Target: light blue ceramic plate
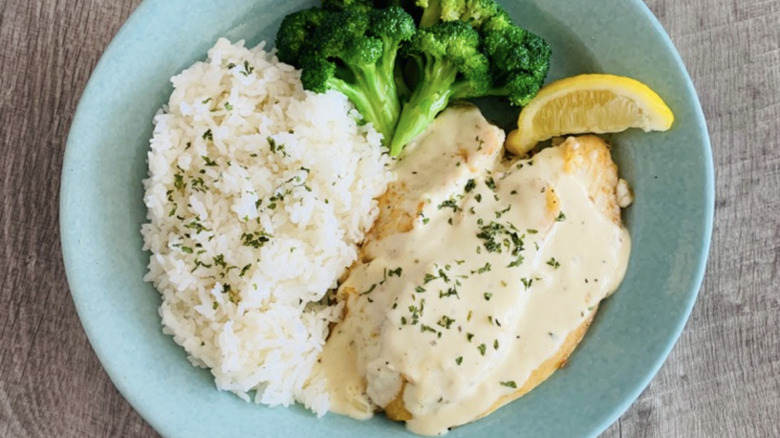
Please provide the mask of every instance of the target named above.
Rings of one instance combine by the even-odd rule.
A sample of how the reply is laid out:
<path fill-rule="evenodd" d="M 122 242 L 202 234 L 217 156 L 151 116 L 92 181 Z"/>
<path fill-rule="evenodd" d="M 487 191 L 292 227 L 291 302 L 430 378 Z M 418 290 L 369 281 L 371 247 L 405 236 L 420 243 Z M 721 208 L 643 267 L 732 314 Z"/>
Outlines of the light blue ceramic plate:
<path fill-rule="evenodd" d="M 203 56 L 220 35 L 254 44 L 273 37 L 283 16 L 306 5 L 303 1 L 242 0 L 198 1 L 147 0 L 141 4 L 107 49 L 83 95 L 71 129 L 64 162 L 61 197 L 61 227 L 64 258 L 73 297 L 88 337 L 106 370 L 126 399 L 163 435 L 171 437 L 243 437 L 256 436 L 321 437 L 408 436 L 403 426 L 379 418 L 362 422 L 332 414 L 319 421 L 302 408 L 271 408 L 245 403 L 233 395 L 216 390 L 208 371 L 191 367 L 182 349 L 161 333 L 158 292 L 142 281 L 148 256 L 141 249 L 140 227 L 146 218 L 142 197 L 152 117 L 171 92 L 169 78 Z M 613 137 L 622 174 L 632 183 L 637 197 L 626 218 L 634 242 L 629 270 L 621 289 L 602 307 L 590 331 L 567 365 L 535 391 L 482 420 L 453 431 L 450 436 L 575 437 L 597 435 L 620 416 L 651 380 L 677 339 L 693 305 L 704 273 L 713 217 L 713 168 L 708 136 L 700 105 L 686 70 L 664 30 L 640 0 L 507 0 L 504 4 L 518 22 L 545 37 L 555 50 L 551 78 L 596 71 L 632 76 L 650 85 L 665 99 L 676 115 L 676 126 L 666 134 L 630 132 Z"/>

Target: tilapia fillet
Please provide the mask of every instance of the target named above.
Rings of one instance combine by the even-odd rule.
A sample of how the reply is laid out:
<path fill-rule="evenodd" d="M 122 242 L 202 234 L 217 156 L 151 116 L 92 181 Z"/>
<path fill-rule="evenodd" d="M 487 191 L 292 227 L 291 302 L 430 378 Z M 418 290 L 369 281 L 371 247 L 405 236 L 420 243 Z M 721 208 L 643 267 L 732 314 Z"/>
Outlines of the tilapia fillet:
<path fill-rule="evenodd" d="M 404 422 L 414 432 L 431 435 L 482 417 L 534 388 L 562 366 L 584 335 L 602 299 L 616 289 L 625 271 L 630 245 L 628 235 L 621 223 L 618 190 L 629 198 L 605 143 L 596 136 L 572 137 L 525 160 L 503 160 L 503 132 L 486 121 L 475 107 L 447 109 L 415 144 L 411 144 L 397 166 L 398 179 L 380 199 L 380 215 L 364 243 L 361 258 L 339 289 L 339 298 L 346 301 L 344 318 L 333 330 L 318 367 L 328 378 L 332 404 L 335 411 L 357 417 L 369 417 L 374 410 L 384 410 L 389 418 Z"/>

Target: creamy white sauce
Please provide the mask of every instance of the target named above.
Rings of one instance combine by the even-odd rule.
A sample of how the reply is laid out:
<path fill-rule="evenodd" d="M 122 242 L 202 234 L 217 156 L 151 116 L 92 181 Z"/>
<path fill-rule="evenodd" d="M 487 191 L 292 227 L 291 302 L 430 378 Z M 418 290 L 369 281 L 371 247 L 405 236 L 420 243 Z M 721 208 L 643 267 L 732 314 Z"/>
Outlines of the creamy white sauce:
<path fill-rule="evenodd" d="M 477 110 L 447 110 L 397 165 L 398 181 L 405 182 L 403 209 L 416 214 L 412 230 L 383 236 L 368 243 L 364 249 L 369 262 L 356 265 L 340 288 L 348 292 L 347 317 L 333 330 L 316 371 L 328 377 L 332 411 L 364 419 L 396 398 L 406 380 L 402 401 L 412 416 L 406 427 L 422 435 L 439 434 L 486 414 L 500 398 L 518 391 L 533 371 L 560 349 L 568 334 L 584 324 L 599 301 L 617 288 L 625 272 L 630 249 L 629 234 L 589 200 L 587 182 L 570 170 L 564 146 L 546 149 L 530 160 L 501 162 L 501 133 L 486 124 Z"/>

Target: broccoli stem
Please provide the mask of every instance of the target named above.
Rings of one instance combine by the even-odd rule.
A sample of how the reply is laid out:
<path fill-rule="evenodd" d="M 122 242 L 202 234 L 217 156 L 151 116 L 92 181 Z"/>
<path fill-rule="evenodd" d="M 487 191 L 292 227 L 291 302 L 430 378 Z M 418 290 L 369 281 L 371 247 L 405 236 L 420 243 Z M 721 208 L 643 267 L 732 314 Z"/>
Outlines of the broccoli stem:
<path fill-rule="evenodd" d="M 394 73 L 396 88 L 398 94 L 399 100 L 403 102 L 407 101 L 411 94 L 411 90 L 407 84 L 404 75 L 404 67 L 402 63 L 398 63 L 394 68 Z"/>
<path fill-rule="evenodd" d="M 392 76 L 392 81 L 395 85 L 395 91 L 399 105 L 399 109 L 395 119 L 397 122 L 397 118 L 400 113 L 400 102 L 407 99 L 411 93 L 411 91 L 403 78 L 403 68 L 401 63 L 396 63 L 397 53 L 400 47 L 400 42 L 387 39 L 383 39 L 385 49 L 384 54 L 380 60 L 378 69 L 383 72 L 386 77 L 389 75 Z M 389 143 L 390 138 L 386 137 L 386 144 Z"/>
<path fill-rule="evenodd" d="M 395 79 L 393 72 L 387 73 L 381 68 L 357 68 L 353 67 L 352 71 L 355 77 L 355 85 L 336 78 L 329 79 L 330 87 L 341 92 L 346 95 L 367 122 L 372 123 L 375 129 L 383 136 L 384 144 L 389 144 L 396 126 L 401 110 L 401 105 L 397 95 Z"/>
<path fill-rule="evenodd" d="M 488 90 L 489 91 L 475 89 L 470 83 L 464 81 L 459 83 L 453 84 L 452 91 L 452 99 L 467 99 L 476 97 L 480 97 L 489 95 L 502 95 L 500 90 Z M 492 94 L 493 91 L 497 91 L 497 94 Z"/>
<path fill-rule="evenodd" d="M 451 98 L 458 71 L 457 67 L 448 62 L 429 61 L 425 63 L 423 79 L 419 81 L 408 102 L 404 106 L 397 124 L 394 137 L 390 143 L 390 156 L 399 156 L 405 145 L 413 140 L 425 130 L 440 112 L 446 108 Z"/>
<path fill-rule="evenodd" d="M 423 13 L 419 23 L 419 28 L 424 28 L 429 27 L 441 21 L 442 7 L 441 0 L 427 0 L 427 6 L 424 7 Z"/>

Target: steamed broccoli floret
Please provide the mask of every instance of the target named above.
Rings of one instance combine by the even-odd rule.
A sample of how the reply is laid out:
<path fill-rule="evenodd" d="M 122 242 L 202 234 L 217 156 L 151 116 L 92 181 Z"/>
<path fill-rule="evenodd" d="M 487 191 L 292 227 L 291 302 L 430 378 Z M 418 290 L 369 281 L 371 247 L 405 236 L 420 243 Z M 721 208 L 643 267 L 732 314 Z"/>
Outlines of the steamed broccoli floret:
<path fill-rule="evenodd" d="M 550 48 L 541 38 L 514 25 L 506 11 L 495 0 L 322 0 L 323 8 L 308 9 L 285 17 L 277 36 L 278 59 L 302 69 L 301 79 L 305 88 L 319 93 L 332 89 L 342 92 L 350 99 L 366 121 L 371 122 L 382 135 L 392 155 L 398 155 L 406 144 L 419 135 L 452 100 L 489 96 L 504 96 L 514 105 L 525 105 L 535 96 L 543 83 L 550 66 Z"/>
<path fill-rule="evenodd" d="M 302 69 L 301 78 L 304 88 L 316 92 L 323 92 L 332 89 L 342 92 L 350 99 L 366 121 L 371 122 L 384 137 L 386 145 L 392 137 L 401 109 L 395 75 L 396 55 L 402 42 L 408 40 L 415 32 L 414 20 L 400 7 L 364 10 L 358 7 L 349 7 L 343 10 L 308 9 L 285 17 L 277 34 L 278 59 Z"/>
<path fill-rule="evenodd" d="M 491 66 L 492 88 L 488 94 L 506 96 L 513 105 L 526 105 L 537 94 L 545 79 L 550 67 L 551 49 L 542 38 L 534 34 L 512 24 L 507 17 L 497 16 L 485 23 L 482 30 L 484 49 L 490 60 Z"/>
<path fill-rule="evenodd" d="M 496 16 L 505 17 L 508 21 L 509 17 L 503 7 L 493 0 L 442 0 L 441 21 L 452 21 L 457 20 L 466 22 L 472 25 L 475 29 L 480 29 L 485 22 Z"/>
<path fill-rule="evenodd" d="M 277 56 L 280 61 L 296 66 L 299 62 L 302 52 L 309 49 L 311 45 L 311 37 L 314 31 L 330 13 L 327 11 L 317 8 L 312 8 L 293 13 L 284 17 L 276 37 Z"/>
<path fill-rule="evenodd" d="M 428 27 L 441 21 L 464 21 L 479 29 L 484 22 L 497 15 L 501 14 L 506 15 L 504 10 L 495 0 L 417 0 L 417 6 L 423 8 L 422 16 L 419 25 L 421 27 Z"/>
<path fill-rule="evenodd" d="M 416 84 L 408 101 L 404 106 L 390 146 L 392 155 L 398 155 L 406 144 L 419 135 L 448 104 L 451 99 L 462 97 L 466 94 L 478 95 L 487 91 L 491 85 L 490 80 L 488 58 L 480 51 L 480 36 L 469 24 L 459 21 L 438 23 L 428 28 L 418 30 L 411 40 L 405 54 L 412 60 L 416 70 Z"/>
<path fill-rule="evenodd" d="M 514 25 L 505 10 L 493 0 L 418 0 L 417 5 L 424 8 L 418 33 L 412 40 L 408 52 L 413 60 L 415 74 L 407 75 L 417 85 L 401 115 L 391 147 L 391 155 L 398 155 L 405 144 L 421 133 L 450 100 L 492 96 L 504 96 L 514 105 L 525 105 L 535 96 L 541 87 L 549 70 L 551 53 L 549 46 L 539 37 Z M 445 56 L 441 56 L 439 47 L 451 44 L 453 40 L 469 41 L 457 47 L 470 47 L 468 54 L 456 58 L 448 50 Z M 453 76 L 450 68 L 445 75 L 440 72 L 443 59 L 448 62 L 457 58 L 457 74 Z"/>

